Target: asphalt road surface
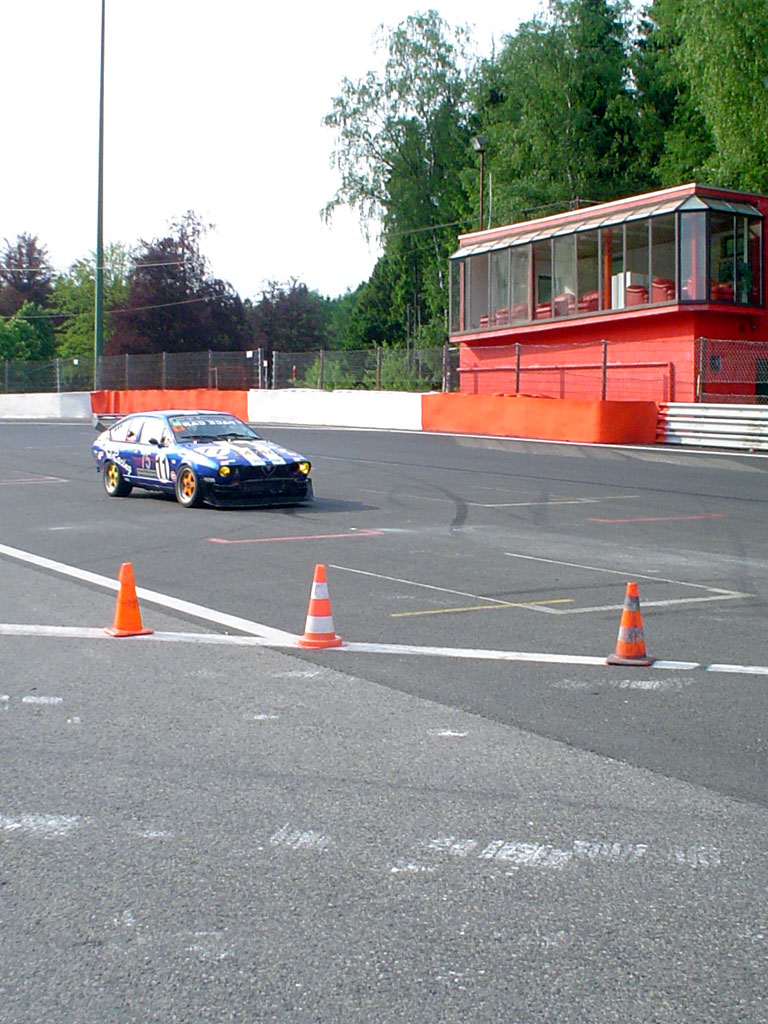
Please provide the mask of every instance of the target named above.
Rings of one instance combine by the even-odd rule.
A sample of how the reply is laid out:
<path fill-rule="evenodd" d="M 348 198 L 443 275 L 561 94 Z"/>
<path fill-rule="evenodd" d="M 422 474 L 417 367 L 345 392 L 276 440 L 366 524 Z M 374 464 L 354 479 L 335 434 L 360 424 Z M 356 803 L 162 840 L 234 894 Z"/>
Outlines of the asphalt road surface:
<path fill-rule="evenodd" d="M 242 511 L 187 510 L 154 495 L 108 499 L 89 459 L 93 431 L 84 425 L 1 423 L 0 451 L 0 1020 L 21 1024 L 149 1021 L 326 1022 L 752 1022 L 768 1020 L 766 665 L 768 459 L 727 454 L 619 449 L 373 432 L 274 428 L 263 432 L 311 457 L 317 502 L 307 509 Z M 315 566 L 326 565 L 335 627 L 348 646 L 324 652 L 299 649 Z M 638 581 L 650 667 L 610 668 L 627 581 Z M 133 565 L 146 637 L 112 639 L 102 629 L 112 623 L 119 567 Z"/>

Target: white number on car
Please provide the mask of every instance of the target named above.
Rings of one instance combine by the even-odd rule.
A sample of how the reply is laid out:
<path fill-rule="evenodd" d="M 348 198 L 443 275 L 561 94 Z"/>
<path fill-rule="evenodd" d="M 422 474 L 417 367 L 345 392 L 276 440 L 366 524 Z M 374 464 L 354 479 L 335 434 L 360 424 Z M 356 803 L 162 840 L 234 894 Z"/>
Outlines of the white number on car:
<path fill-rule="evenodd" d="M 161 453 L 156 456 L 155 466 L 157 478 L 162 482 L 170 482 L 170 467 L 167 455 Z"/>

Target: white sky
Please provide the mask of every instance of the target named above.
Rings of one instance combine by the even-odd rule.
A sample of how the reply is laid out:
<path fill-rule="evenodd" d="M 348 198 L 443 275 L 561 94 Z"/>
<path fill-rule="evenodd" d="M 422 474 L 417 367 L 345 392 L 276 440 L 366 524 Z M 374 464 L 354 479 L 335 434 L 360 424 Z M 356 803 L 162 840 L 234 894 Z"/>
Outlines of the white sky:
<path fill-rule="evenodd" d="M 229 281 L 243 298 L 257 298 L 265 282 L 296 278 L 323 294 L 336 297 L 369 277 L 378 252 L 364 241 L 355 212 L 339 211 L 328 228 L 319 213 L 338 188 L 338 173 L 329 166 L 335 134 L 321 124 L 344 77 L 356 80 L 377 65 L 374 44 L 378 26 L 394 27 L 412 13 L 434 7 L 450 25 L 469 24 L 481 56 L 539 8 L 538 0 L 446 0 L 414 6 L 396 0 L 368 7 L 364 0 L 268 3 L 251 0 L 106 0 L 104 240 L 128 245 L 166 235 L 169 223 L 190 209 L 216 227 L 201 244 L 214 276 Z M 58 271 L 96 250 L 99 51 L 102 0 L 0 0 L 0 66 L 4 83 L 1 126 L 4 150 L 0 180 L 0 244 L 25 232 L 37 236 Z"/>

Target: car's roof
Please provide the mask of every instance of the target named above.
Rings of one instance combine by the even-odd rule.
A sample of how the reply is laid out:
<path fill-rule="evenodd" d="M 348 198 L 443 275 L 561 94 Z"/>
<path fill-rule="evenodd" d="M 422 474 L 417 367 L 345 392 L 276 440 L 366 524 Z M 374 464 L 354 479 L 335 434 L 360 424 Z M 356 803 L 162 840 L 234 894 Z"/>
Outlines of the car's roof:
<path fill-rule="evenodd" d="M 192 416 L 196 415 L 213 416 L 226 416 L 237 419 L 239 418 L 234 414 L 226 411 L 216 410 L 194 409 L 159 409 L 155 410 L 144 410 L 135 412 L 130 414 L 126 413 L 122 418 L 126 418 L 129 416 L 154 415 L 165 416 Z"/>

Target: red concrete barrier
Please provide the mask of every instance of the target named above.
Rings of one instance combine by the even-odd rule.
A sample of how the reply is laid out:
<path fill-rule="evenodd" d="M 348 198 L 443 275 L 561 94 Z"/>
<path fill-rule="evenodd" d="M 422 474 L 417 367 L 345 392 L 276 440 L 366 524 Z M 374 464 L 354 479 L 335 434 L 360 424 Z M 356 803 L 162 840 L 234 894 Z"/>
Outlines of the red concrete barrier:
<path fill-rule="evenodd" d="M 201 409 L 231 413 L 246 421 L 248 414 L 248 391 L 204 389 L 159 389 L 157 390 L 110 390 L 93 392 L 91 396 L 92 412 L 99 414 L 126 414 L 138 412 L 146 412 L 164 409 L 177 409 L 190 410 Z"/>
<path fill-rule="evenodd" d="M 656 444 L 657 403 L 650 401 L 593 401 L 506 395 L 429 394 L 422 397 L 422 427 L 425 431 L 474 434 L 589 443 L 610 443 Z"/>

